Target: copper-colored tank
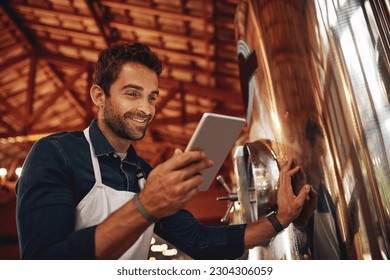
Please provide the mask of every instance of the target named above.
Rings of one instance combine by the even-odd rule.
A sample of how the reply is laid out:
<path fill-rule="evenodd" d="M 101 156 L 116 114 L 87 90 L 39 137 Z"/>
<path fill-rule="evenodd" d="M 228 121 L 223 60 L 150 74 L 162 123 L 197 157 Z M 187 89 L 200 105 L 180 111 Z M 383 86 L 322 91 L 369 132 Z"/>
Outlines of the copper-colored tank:
<path fill-rule="evenodd" d="M 267 147 L 278 165 L 283 164 L 287 157 L 292 157 L 305 171 L 307 182 L 315 187 L 323 185 L 329 193 L 336 210 L 336 225 L 339 229 L 347 259 L 388 259 L 390 255 L 390 91 L 389 59 L 390 55 L 389 5 L 387 1 L 367 1 L 350 0 L 338 1 L 312 0 L 241 0 L 238 6 L 236 16 L 236 31 L 241 85 L 249 127 L 249 144 L 238 147 L 236 152 L 235 171 L 241 204 L 240 218 L 234 222 L 246 222 L 257 219 L 265 213 L 262 209 L 272 206 L 272 194 L 267 202 L 253 187 L 253 178 L 247 178 L 249 172 L 245 168 L 254 166 L 253 151 L 260 147 Z M 296 259 L 313 258 L 312 254 L 302 254 L 300 247 L 303 241 L 292 225 L 279 235 L 267 246 L 256 248 L 248 255 L 261 259 Z M 277 186 L 269 183 L 269 194 L 277 191 Z M 251 203 L 257 203 L 256 207 L 250 208 Z"/>

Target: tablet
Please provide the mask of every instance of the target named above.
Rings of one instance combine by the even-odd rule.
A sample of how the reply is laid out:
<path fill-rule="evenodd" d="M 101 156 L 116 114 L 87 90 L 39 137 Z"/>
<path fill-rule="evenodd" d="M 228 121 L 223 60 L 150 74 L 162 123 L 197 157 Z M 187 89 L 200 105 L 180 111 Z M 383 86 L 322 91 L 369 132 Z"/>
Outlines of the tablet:
<path fill-rule="evenodd" d="M 245 119 L 229 116 L 211 113 L 204 113 L 185 151 L 196 150 L 200 150 L 205 152 L 206 156 L 214 161 L 214 164 L 211 168 L 205 169 L 200 172 L 204 177 L 204 181 L 199 187 L 199 191 L 206 191 L 209 187 L 216 176 L 228 154 L 232 148 L 242 129 L 246 122 Z"/>

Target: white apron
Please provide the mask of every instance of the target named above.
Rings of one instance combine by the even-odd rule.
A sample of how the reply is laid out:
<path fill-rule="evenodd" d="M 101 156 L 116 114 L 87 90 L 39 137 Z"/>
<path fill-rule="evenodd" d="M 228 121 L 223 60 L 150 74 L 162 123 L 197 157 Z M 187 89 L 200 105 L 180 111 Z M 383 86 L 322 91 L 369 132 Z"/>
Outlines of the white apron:
<path fill-rule="evenodd" d="M 84 134 L 89 144 L 94 173 L 96 182 L 90 191 L 79 203 L 76 208 L 76 229 L 80 229 L 99 224 L 104 220 L 112 213 L 129 201 L 136 193 L 125 191 L 119 191 L 103 184 L 98 159 L 94 154 L 93 147 L 91 143 L 88 126 L 84 131 Z M 133 259 L 138 260 L 147 259 L 154 226 L 152 223 L 139 238 L 119 259 Z M 143 177 L 139 182 L 139 187 L 142 189 L 145 180 Z"/>

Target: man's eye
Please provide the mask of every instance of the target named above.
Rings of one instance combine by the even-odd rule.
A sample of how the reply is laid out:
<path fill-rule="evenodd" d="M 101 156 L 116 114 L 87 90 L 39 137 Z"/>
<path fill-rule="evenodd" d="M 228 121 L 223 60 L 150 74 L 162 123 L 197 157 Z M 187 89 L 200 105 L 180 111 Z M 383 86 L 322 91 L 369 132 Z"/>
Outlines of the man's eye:
<path fill-rule="evenodd" d="M 135 97 L 139 95 L 137 92 L 127 92 L 126 94 L 129 96 Z"/>
<path fill-rule="evenodd" d="M 152 95 L 150 96 L 149 97 L 149 101 L 154 102 L 157 100 L 157 96 Z"/>

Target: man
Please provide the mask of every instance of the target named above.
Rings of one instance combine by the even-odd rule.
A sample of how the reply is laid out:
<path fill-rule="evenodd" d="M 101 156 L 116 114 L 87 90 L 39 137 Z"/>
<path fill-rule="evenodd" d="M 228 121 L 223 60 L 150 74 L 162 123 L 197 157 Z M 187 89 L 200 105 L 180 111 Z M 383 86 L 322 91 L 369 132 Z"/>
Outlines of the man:
<path fill-rule="evenodd" d="M 91 97 L 98 110 L 97 119 L 83 131 L 60 133 L 43 138 L 34 145 L 26 159 L 21 176 L 17 184 L 17 221 L 22 259 L 146 259 L 153 231 L 193 258 L 208 259 L 235 259 L 242 255 L 245 249 L 269 242 L 279 231 L 286 227 L 298 217 L 311 189 L 306 185 L 296 197 L 291 190 L 290 178 L 300 167 L 290 169 L 291 161 L 281 171 L 278 200 L 279 208 L 277 214 L 248 225 L 238 225 L 226 227 L 204 227 L 188 212 L 181 209 L 198 193 L 197 186 L 204 180 L 198 171 L 212 166 L 212 162 L 199 151 L 184 152 L 177 151 L 170 159 L 154 168 L 136 154 L 131 142 L 142 139 L 155 113 L 155 103 L 158 96 L 158 77 L 162 70 L 162 65 L 156 54 L 143 44 L 120 44 L 111 47 L 100 54 L 97 64 L 94 83 L 90 90 Z"/>

